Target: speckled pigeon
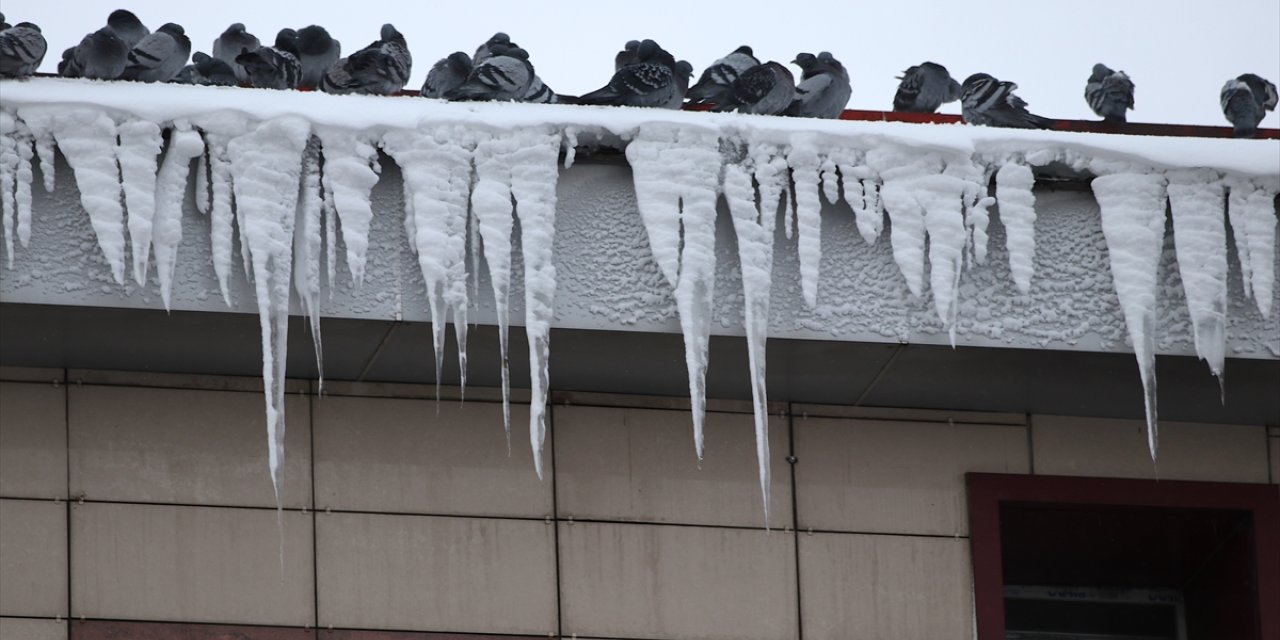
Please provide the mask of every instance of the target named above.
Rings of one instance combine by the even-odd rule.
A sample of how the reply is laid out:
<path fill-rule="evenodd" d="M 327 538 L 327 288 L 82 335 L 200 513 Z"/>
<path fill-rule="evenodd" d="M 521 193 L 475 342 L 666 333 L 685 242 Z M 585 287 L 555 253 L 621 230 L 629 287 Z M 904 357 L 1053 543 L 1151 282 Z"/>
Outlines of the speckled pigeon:
<path fill-rule="evenodd" d="M 721 94 L 720 102 L 716 103 L 715 111 L 738 111 L 744 113 L 774 115 L 783 113 L 791 104 L 795 95 L 795 84 L 793 74 L 784 65 L 772 61 L 749 68 L 737 77 L 727 93 Z"/>
<path fill-rule="evenodd" d="M 1011 82 L 1001 82 L 989 74 L 979 73 L 968 77 L 962 85 L 962 115 L 966 123 L 977 125 L 1012 128 L 1048 128 L 1053 124 L 1053 120 L 1030 113 L 1027 109 L 1027 103 L 1012 92 L 1017 89 L 1017 85 Z"/>
<path fill-rule="evenodd" d="M 699 79 L 686 93 L 691 104 L 718 104 L 732 91 L 733 84 L 738 77 L 747 70 L 760 65 L 760 61 L 754 56 L 752 47 L 744 45 L 716 61 L 704 70 Z"/>
<path fill-rule="evenodd" d="M 583 104 L 672 108 L 679 108 L 675 98 L 680 95 L 676 75 L 676 61 L 653 40 L 643 40 L 637 50 L 638 62 L 626 65 L 615 73 L 607 85 L 597 90 L 581 96 L 578 101 Z"/>
<path fill-rule="evenodd" d="M 1235 137 L 1240 138 L 1257 137 L 1257 127 L 1265 117 L 1267 111 L 1273 111 L 1277 108 L 1278 98 L 1276 85 L 1255 74 L 1247 73 L 1227 81 L 1220 94 L 1220 101 L 1225 117 L 1232 123 Z"/>
<path fill-rule="evenodd" d="M 1103 64 L 1099 63 L 1094 65 L 1084 91 L 1084 97 L 1094 113 L 1102 117 L 1108 122 L 1122 123 L 1126 122 L 1126 111 L 1134 108 L 1134 84 L 1123 71 L 1114 71 Z"/>
<path fill-rule="evenodd" d="M 245 68 L 251 87 L 281 90 L 298 88 L 302 71 L 296 48 L 297 33 L 292 29 L 285 28 L 279 31 L 273 47 L 260 47 L 256 50 L 243 52 L 236 57 L 236 62 Z"/>

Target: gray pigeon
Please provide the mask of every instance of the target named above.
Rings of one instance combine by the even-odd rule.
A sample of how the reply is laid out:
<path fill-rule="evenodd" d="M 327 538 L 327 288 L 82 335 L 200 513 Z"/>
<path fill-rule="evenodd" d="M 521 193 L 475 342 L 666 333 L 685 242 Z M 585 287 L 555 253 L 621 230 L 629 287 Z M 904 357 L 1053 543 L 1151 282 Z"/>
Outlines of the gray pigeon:
<path fill-rule="evenodd" d="M 8 29 L 12 27 L 5 19 L 3 13 L 0 13 L 0 32 Z"/>
<path fill-rule="evenodd" d="M 1027 103 L 1012 92 L 1017 89 L 1017 85 L 1011 82 L 1001 82 L 989 74 L 979 73 L 966 78 L 962 86 L 962 117 L 967 124 L 1012 128 L 1048 128 L 1053 124 L 1053 120 L 1032 114 L 1027 109 Z"/>
<path fill-rule="evenodd" d="M 302 69 L 302 75 L 300 86 L 313 89 L 318 87 L 324 74 L 335 64 L 340 57 L 341 47 L 340 42 L 333 38 L 323 27 L 312 25 L 297 31 L 297 50 Z"/>
<path fill-rule="evenodd" d="M 378 95 L 390 95 L 401 91 L 407 82 L 411 73 L 411 57 L 404 36 L 390 23 L 382 25 L 380 40 L 374 42 L 348 57 L 345 70 L 359 86 L 359 92 Z"/>
<path fill-rule="evenodd" d="M 535 74 L 525 95 L 520 101 L 532 103 L 553 104 L 558 104 L 568 102 L 565 98 L 556 93 L 552 90 Z"/>
<path fill-rule="evenodd" d="M 285 28 L 278 32 L 274 47 L 260 47 L 253 51 L 245 51 L 236 57 L 236 63 L 244 67 L 248 75 L 250 87 L 280 90 L 297 88 L 301 79 L 302 69 L 297 53 L 296 43 L 297 33 L 292 29 Z"/>
<path fill-rule="evenodd" d="M 1280 101 L 1275 84 L 1255 74 L 1247 73 L 1227 81 L 1220 94 L 1220 101 L 1225 117 L 1232 123 L 1235 138 L 1256 138 L 1258 126 L 1265 117 L 1267 111 L 1274 111 Z"/>
<path fill-rule="evenodd" d="M 493 48 L 491 56 L 483 62 L 475 66 L 466 81 L 454 89 L 445 93 L 444 97 L 449 100 L 462 101 L 522 101 L 529 92 L 534 76 L 534 70 L 528 59 L 528 52 L 519 48 L 504 49 L 501 45 Z"/>
<path fill-rule="evenodd" d="M 736 111 L 753 114 L 776 115 L 783 113 L 792 103 L 796 89 L 793 74 L 784 65 L 772 61 L 753 67 L 738 75 L 728 92 L 721 94 L 714 111 Z"/>
<path fill-rule="evenodd" d="M 192 57 L 193 64 L 188 65 L 179 73 L 174 82 L 186 84 L 213 86 L 236 86 L 238 82 L 232 67 L 222 60 L 214 58 L 203 52 L 195 52 Z"/>
<path fill-rule="evenodd" d="M 114 29 L 108 26 L 85 36 L 80 43 L 63 54 L 63 62 L 59 64 L 59 74 L 65 77 L 80 77 L 103 80 L 113 80 L 121 77 L 128 63 L 129 48 Z"/>
<path fill-rule="evenodd" d="M 348 58 L 340 58 L 325 74 L 321 80 L 319 90 L 326 93 L 342 95 L 360 92 L 362 88 L 350 75 L 347 70 Z"/>
<path fill-rule="evenodd" d="M 848 73 L 841 63 L 828 52 L 823 51 L 816 56 L 805 53 L 798 54 L 793 62 L 802 68 L 802 80 L 796 87 L 795 98 L 784 114 L 791 116 L 833 119 L 839 117 L 851 97 L 851 87 Z"/>
<path fill-rule="evenodd" d="M 122 9 L 114 10 L 108 17 L 106 24 L 114 30 L 130 49 L 135 48 L 140 41 L 152 33 L 131 11 Z"/>
<path fill-rule="evenodd" d="M 471 58 L 474 66 L 478 66 L 493 55 L 497 55 L 495 48 L 501 51 L 505 51 L 519 46 L 512 42 L 508 34 L 501 32 L 497 32 L 484 43 L 479 46 Z"/>
<path fill-rule="evenodd" d="M 166 23 L 155 32 L 143 38 L 128 54 L 128 64 L 122 77 L 128 80 L 135 80 L 145 82 L 167 82 L 175 77 L 186 64 L 191 51 L 191 44 L 182 27 L 173 23 Z"/>
<path fill-rule="evenodd" d="M 939 64 L 927 61 L 918 65 L 912 66 L 904 71 L 893 102 L 893 110 L 901 112 L 934 113 L 942 104 L 959 100 L 962 92 L 961 84 L 952 78 L 946 68 Z"/>
<path fill-rule="evenodd" d="M 751 47 L 744 45 L 718 60 L 703 71 L 698 82 L 688 90 L 687 96 L 691 104 L 717 104 L 724 100 L 727 95 L 733 91 L 733 84 L 738 77 L 747 70 L 760 65 L 760 61 L 754 55 Z"/>
<path fill-rule="evenodd" d="M 1106 122 L 1122 123 L 1126 122 L 1126 111 L 1134 108 L 1134 84 L 1123 71 L 1114 71 L 1103 64 L 1099 63 L 1093 66 L 1092 73 L 1086 84 L 1084 96 L 1094 113 L 1104 118 Z"/>
<path fill-rule="evenodd" d="M 631 40 L 624 44 L 624 48 L 615 55 L 615 72 L 628 65 L 639 62 L 638 52 L 640 41 L 636 40 Z"/>
<path fill-rule="evenodd" d="M 232 68 L 239 83 L 249 83 L 249 76 L 247 70 L 236 62 L 236 58 L 242 53 L 256 51 L 261 45 L 260 40 L 252 34 L 247 32 L 244 23 L 233 23 L 214 41 L 212 48 L 212 57 L 222 61 Z"/>
<path fill-rule="evenodd" d="M 668 109 L 678 110 L 682 108 L 684 103 L 685 97 L 689 89 L 690 81 L 693 74 L 693 69 L 692 64 L 684 60 L 679 60 L 674 67 L 676 89 L 667 105 Z"/>
<path fill-rule="evenodd" d="M 0 77 L 9 78 L 26 78 L 33 74 L 40 65 L 47 50 L 47 43 L 39 27 L 31 22 L 20 22 L 0 32 Z"/>
<path fill-rule="evenodd" d="M 676 76 L 676 63 L 670 54 L 664 50 L 655 41 L 647 39 L 641 42 L 637 50 L 637 62 L 625 66 L 616 72 L 606 86 L 582 96 L 577 100 L 582 104 L 672 108 L 676 96 L 680 96 Z"/>
<path fill-rule="evenodd" d="M 472 72 L 473 66 L 472 58 L 464 52 L 458 51 L 436 62 L 428 73 L 419 95 L 428 98 L 442 98 L 444 94 L 462 85 Z"/>

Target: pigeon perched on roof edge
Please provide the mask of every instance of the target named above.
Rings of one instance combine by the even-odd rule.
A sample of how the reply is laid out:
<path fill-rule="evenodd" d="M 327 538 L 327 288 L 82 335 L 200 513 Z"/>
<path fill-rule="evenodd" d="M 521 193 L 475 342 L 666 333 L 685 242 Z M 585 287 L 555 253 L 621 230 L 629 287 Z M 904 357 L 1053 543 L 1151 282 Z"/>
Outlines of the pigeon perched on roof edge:
<path fill-rule="evenodd" d="M 1012 92 L 1017 89 L 1017 85 L 1011 82 L 1003 82 L 986 73 L 977 73 L 968 77 L 962 84 L 962 117 L 966 123 L 987 126 L 1013 128 L 1049 128 L 1054 120 L 1030 113 L 1027 109 L 1027 103 Z"/>
<path fill-rule="evenodd" d="M 831 53 L 823 51 L 816 56 L 806 53 L 799 53 L 793 62 L 802 68 L 802 81 L 797 84 L 794 99 L 783 115 L 832 119 L 839 117 L 851 96 L 851 88 L 848 71 Z"/>
<path fill-rule="evenodd" d="M 934 113 L 943 104 L 961 99 L 962 88 L 960 83 L 951 77 L 945 66 L 927 61 L 910 67 L 897 79 L 901 80 L 893 102 L 893 111 L 925 113 Z"/>
<path fill-rule="evenodd" d="M 47 51 L 47 43 L 39 26 L 29 22 L 20 22 L 0 32 L 0 77 L 11 78 L 26 78 L 33 74 L 40 65 Z"/>
<path fill-rule="evenodd" d="M 332 38 L 327 30 L 317 25 L 311 25 L 297 31 L 296 46 L 302 72 L 299 86 L 313 89 L 318 87 L 324 74 L 334 65 L 341 56 L 341 46 L 339 41 Z"/>
<path fill-rule="evenodd" d="M 1093 66 L 1091 75 L 1086 84 L 1084 96 L 1092 111 L 1108 122 L 1122 123 L 1126 122 L 1127 111 L 1134 108 L 1134 84 L 1123 71 L 1114 71 L 1103 64 L 1099 63 Z"/>
<path fill-rule="evenodd" d="M 697 83 L 687 91 L 687 96 L 691 104 L 716 104 L 723 100 L 725 95 L 731 91 L 733 83 L 742 73 L 760 64 L 759 60 L 755 57 L 750 46 L 742 45 L 729 54 L 717 60 L 703 71 Z"/>
<path fill-rule="evenodd" d="M 1220 92 L 1220 101 L 1224 115 L 1233 126 L 1234 136 L 1238 138 L 1251 138 L 1257 136 L 1257 127 L 1265 117 L 1267 111 L 1274 111 L 1280 101 L 1275 84 L 1255 74 L 1247 73 L 1227 81 Z"/>

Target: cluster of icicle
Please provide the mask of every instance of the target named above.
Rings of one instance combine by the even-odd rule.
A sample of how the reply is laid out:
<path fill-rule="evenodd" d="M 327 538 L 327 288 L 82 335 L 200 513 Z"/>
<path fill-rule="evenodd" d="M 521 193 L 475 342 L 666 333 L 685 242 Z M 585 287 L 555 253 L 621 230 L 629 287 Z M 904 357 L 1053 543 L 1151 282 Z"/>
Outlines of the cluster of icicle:
<path fill-rule="evenodd" d="M 10 266 L 13 259 L 14 218 L 19 242 L 25 247 L 30 237 L 32 157 L 38 158 L 47 191 L 55 186 L 53 146 L 57 145 L 73 170 L 83 205 L 115 281 L 124 284 L 128 249 L 132 249 L 132 278 L 145 286 L 150 252 L 154 252 L 162 301 L 169 308 L 177 248 L 182 239 L 183 204 L 194 159 L 197 210 L 208 217 L 214 269 L 225 301 L 229 304 L 234 238 L 238 235 L 245 274 L 254 289 L 262 332 L 263 371 L 271 480 L 279 501 L 285 424 L 284 391 L 288 317 L 291 292 L 295 292 L 310 323 L 322 378 L 320 318 L 323 282 L 334 283 L 340 233 L 351 278 L 357 286 L 363 281 L 372 211 L 369 195 L 378 179 L 380 148 L 397 162 L 404 173 L 405 229 L 421 266 L 433 322 L 437 381 L 442 361 L 446 318 L 452 315 L 465 382 L 467 251 L 481 239 L 501 319 L 504 421 L 509 436 L 509 392 L 507 362 L 506 316 L 514 216 L 519 218 L 525 275 L 526 319 L 533 385 L 530 431 L 536 470 L 541 477 L 548 380 L 549 339 L 555 283 L 552 253 L 560 131 L 529 126 L 517 131 L 489 131 L 453 125 L 430 125 L 376 135 L 310 124 L 297 116 L 258 121 L 232 111 L 160 124 L 82 107 L 42 107 L 0 112 L 0 191 L 3 195 L 3 229 Z"/>
<path fill-rule="evenodd" d="M 168 304 L 190 161 L 196 159 L 196 206 L 210 221 L 214 267 L 225 299 L 232 265 L 234 228 L 238 228 L 246 275 L 254 286 L 260 315 L 272 481 L 278 490 L 284 425 L 283 390 L 287 318 L 291 288 L 311 322 L 318 360 L 321 353 L 319 322 L 322 282 L 333 282 L 339 231 L 353 282 L 363 281 L 379 148 L 400 165 L 404 178 L 404 227 L 426 283 L 439 381 L 446 322 L 453 321 L 465 386 L 468 276 L 478 273 L 482 243 L 500 325 L 504 423 L 509 421 L 507 339 L 514 219 L 520 222 L 532 384 L 530 431 L 536 471 L 541 478 L 555 277 L 552 255 L 559 153 L 564 145 L 569 166 L 580 127 L 526 127 L 515 131 L 432 123 L 379 135 L 318 125 L 290 116 L 260 122 L 227 112 L 164 124 L 128 119 L 85 107 L 41 107 L 0 113 L 0 187 L 6 248 L 12 262 L 14 233 L 24 247 L 30 235 L 32 160 L 39 159 L 46 189 L 53 189 L 53 145 L 60 147 L 72 169 L 97 238 L 117 283 L 125 280 L 126 229 L 131 241 L 133 278 L 145 282 L 149 250 L 154 249 L 162 298 Z M 702 433 L 715 270 L 715 222 L 721 197 L 732 219 L 741 264 L 760 484 L 767 524 L 770 491 L 765 353 L 776 224 L 781 215 L 786 238 L 796 240 L 804 303 L 818 305 L 822 200 L 848 203 L 863 240 L 876 243 L 887 216 L 893 257 L 912 295 L 923 296 L 927 283 L 937 315 L 954 340 L 961 270 L 986 259 L 990 207 L 998 202 L 1014 285 L 1025 295 L 1032 288 L 1035 246 L 1034 166 L 1059 158 L 1018 155 L 980 159 L 964 153 L 911 148 L 886 141 L 858 149 L 814 135 L 655 123 L 631 131 L 626 151 L 634 176 L 638 207 L 655 260 L 674 291 L 685 345 L 696 455 L 703 457 Z M 1228 176 L 1209 170 L 1166 170 L 1077 158 L 1073 162 L 1092 171 L 1115 286 L 1144 386 L 1151 456 L 1156 457 L 1154 353 L 1157 273 L 1168 207 L 1172 211 L 1176 251 L 1199 356 L 1222 378 L 1227 315 L 1227 209 L 1245 288 L 1265 318 L 1271 313 L 1274 279 L 1277 179 Z"/>

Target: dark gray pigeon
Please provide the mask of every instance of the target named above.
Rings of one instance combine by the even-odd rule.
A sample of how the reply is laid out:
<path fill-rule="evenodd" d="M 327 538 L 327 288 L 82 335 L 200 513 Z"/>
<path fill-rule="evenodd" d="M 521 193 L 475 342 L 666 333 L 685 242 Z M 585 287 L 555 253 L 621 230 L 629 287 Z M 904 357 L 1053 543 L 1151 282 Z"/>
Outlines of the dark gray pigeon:
<path fill-rule="evenodd" d="M 401 91 L 407 82 L 411 73 L 411 56 L 404 37 L 391 23 L 382 25 L 380 40 L 374 42 L 348 57 L 345 70 L 359 86 L 359 92 L 378 95 L 390 95 Z"/>
<path fill-rule="evenodd" d="M 507 48 L 497 46 L 492 48 L 490 57 L 483 62 L 475 66 L 466 81 L 454 89 L 445 93 L 444 97 L 449 100 L 462 101 L 523 101 L 528 93 L 535 76 L 533 68 L 528 59 L 528 53 L 520 48 Z"/>
<path fill-rule="evenodd" d="M 325 74 L 320 83 L 319 90 L 326 93 L 340 95 L 359 93 L 362 88 L 358 82 L 353 79 L 347 70 L 348 58 L 340 58 Z"/>
<path fill-rule="evenodd" d="M 314 89 L 318 87 L 324 74 L 335 64 L 340 57 L 341 47 L 340 42 L 332 38 L 325 28 L 315 25 L 303 28 L 297 32 L 297 50 L 302 69 L 302 78 L 299 86 Z"/>
<path fill-rule="evenodd" d="M 1232 123 L 1234 136 L 1238 138 L 1256 138 L 1258 126 L 1265 117 L 1267 111 L 1274 111 L 1280 101 L 1275 84 L 1255 74 L 1247 73 L 1227 81 L 1220 94 L 1220 102 L 1226 119 Z"/>
<path fill-rule="evenodd" d="M 212 57 L 222 61 L 232 68 L 239 83 L 249 83 L 249 76 L 247 70 L 236 62 L 236 58 L 242 53 L 256 51 L 261 45 L 260 41 L 255 35 L 248 33 L 243 23 L 232 23 L 214 42 L 212 48 Z"/>
<path fill-rule="evenodd" d="M 251 87 L 280 90 L 297 88 L 301 79 L 302 70 L 296 47 L 297 33 L 292 29 L 285 28 L 278 32 L 274 47 L 260 47 L 253 51 L 245 51 L 236 57 L 236 63 L 244 67 L 248 75 L 248 82 Z"/>
<path fill-rule="evenodd" d="M 1087 82 L 1084 97 L 1094 113 L 1102 117 L 1108 122 L 1122 123 L 1126 122 L 1126 111 L 1134 108 L 1134 84 L 1123 71 L 1114 71 L 1103 64 L 1099 63 L 1093 66 L 1091 75 Z"/>
<path fill-rule="evenodd" d="M 107 25 L 114 30 L 130 49 L 134 47 L 152 32 L 139 20 L 137 16 L 128 10 L 119 9 L 114 11 L 108 16 Z"/>
<path fill-rule="evenodd" d="M 65 77 L 80 77 L 103 80 L 113 80 L 121 77 L 128 63 L 129 48 L 114 29 L 108 26 L 85 36 L 78 45 L 64 52 L 62 61 L 59 65 L 59 74 Z"/>
<path fill-rule="evenodd" d="M 222 60 L 213 57 L 203 52 L 195 52 L 192 57 L 193 63 L 185 67 L 179 73 L 174 82 L 197 85 L 214 86 L 236 86 L 238 82 L 232 67 Z"/>
<path fill-rule="evenodd" d="M 939 64 L 926 61 L 919 65 L 911 66 L 899 77 L 901 81 L 893 101 L 893 110 L 903 112 L 934 113 L 942 104 L 959 100 L 962 92 L 961 84 L 952 78 L 946 68 Z"/>
<path fill-rule="evenodd" d="M 443 98 L 444 94 L 462 85 L 472 72 L 473 66 L 472 58 L 464 52 L 458 51 L 436 62 L 428 73 L 419 95 L 428 98 Z"/>
<path fill-rule="evenodd" d="M 581 96 L 578 100 L 581 104 L 673 108 L 675 97 L 680 95 L 676 77 L 676 63 L 670 54 L 661 48 L 655 41 L 647 39 L 641 42 L 637 50 L 638 61 L 627 65 L 616 72 L 605 87 Z"/>
<path fill-rule="evenodd" d="M 989 74 L 979 73 L 968 77 L 962 85 L 962 116 L 966 123 L 977 125 L 1012 128 L 1048 128 L 1053 124 L 1053 120 L 1032 114 L 1028 111 L 1026 102 L 1012 93 L 1017 89 L 1017 85 L 1011 82 L 1001 82 Z"/>
<path fill-rule="evenodd" d="M 798 54 L 793 62 L 802 68 L 802 80 L 796 87 L 795 98 L 784 114 L 791 116 L 833 119 L 839 117 L 851 96 L 851 87 L 848 73 L 841 63 L 828 52 L 823 51 L 816 56 L 805 53 Z"/>
<path fill-rule="evenodd" d="M 637 40 L 632 40 L 625 43 L 624 48 L 615 55 L 615 72 L 628 65 L 639 62 L 638 50 L 641 42 Z"/>
<path fill-rule="evenodd" d="M 145 37 L 135 45 L 128 55 L 129 62 L 122 77 L 125 79 L 146 82 L 167 82 L 175 77 L 186 64 L 191 51 L 191 44 L 182 27 L 173 23 L 166 23 L 155 32 Z"/>
<path fill-rule="evenodd" d="M 666 106 L 671 109 L 678 110 L 682 108 L 688 91 L 693 72 L 692 64 L 684 60 L 679 60 L 674 67 L 676 89 L 673 93 L 672 98 Z"/>
<path fill-rule="evenodd" d="M 723 94 L 713 110 L 720 111 L 736 111 L 753 114 L 776 115 L 783 113 L 792 103 L 796 89 L 793 74 L 784 65 L 771 61 L 753 67 L 740 74 L 735 80 L 728 93 Z"/>
<path fill-rule="evenodd" d="M 726 99 L 727 95 L 733 91 L 733 84 L 742 73 L 761 64 L 754 55 L 751 47 L 744 45 L 716 61 L 701 74 L 699 81 L 688 90 L 687 96 L 691 104 L 717 104 Z"/>
<path fill-rule="evenodd" d="M 513 48 L 518 48 L 518 45 L 512 42 L 508 34 L 501 32 L 497 32 L 484 43 L 479 46 L 471 58 L 474 66 L 478 66 L 486 60 L 496 54 L 495 49 L 499 51 L 506 51 Z"/>
<path fill-rule="evenodd" d="M 0 13 L 0 32 L 8 29 L 12 26 L 5 19 L 3 13 Z"/>
<path fill-rule="evenodd" d="M 26 78 L 33 74 L 40 65 L 47 50 L 47 43 L 39 27 L 31 22 L 20 22 L 0 32 L 0 77 L 9 78 Z"/>

